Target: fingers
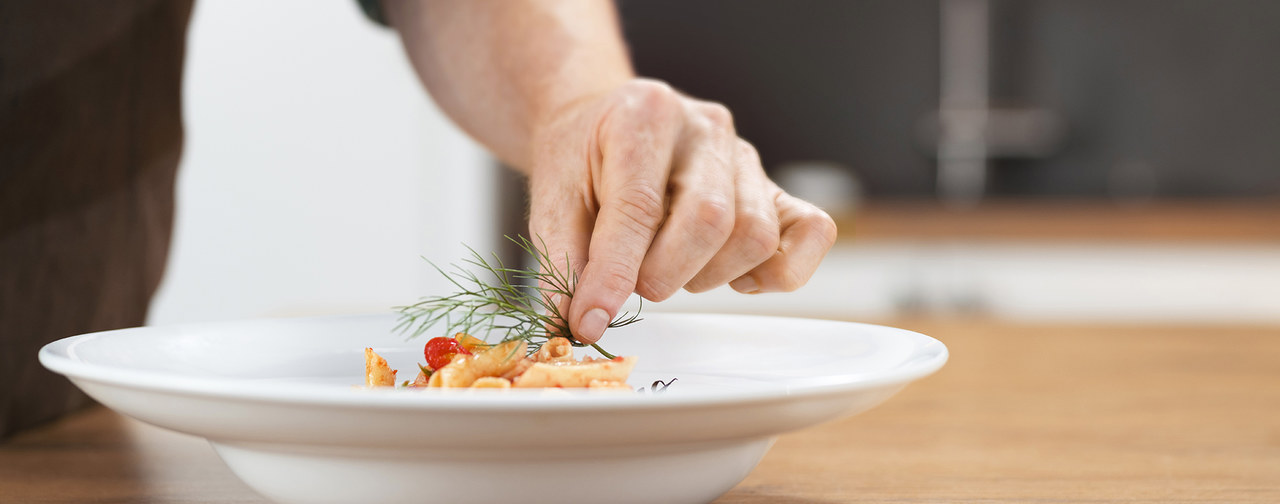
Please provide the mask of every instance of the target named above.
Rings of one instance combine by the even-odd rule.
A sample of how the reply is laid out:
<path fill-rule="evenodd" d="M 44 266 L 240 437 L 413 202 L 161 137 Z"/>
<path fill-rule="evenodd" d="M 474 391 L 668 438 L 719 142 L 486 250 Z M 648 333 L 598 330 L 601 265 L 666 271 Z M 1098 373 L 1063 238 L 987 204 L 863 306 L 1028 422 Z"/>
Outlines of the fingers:
<path fill-rule="evenodd" d="M 669 214 L 656 236 L 640 268 L 635 292 L 652 301 L 661 301 L 671 296 L 690 281 L 725 245 L 735 227 L 737 169 L 733 153 L 737 140 L 732 131 L 731 120 L 721 106 L 699 104 L 692 105 L 690 124 L 686 124 L 681 146 L 669 184 L 671 194 Z"/>
<path fill-rule="evenodd" d="M 788 292 L 793 291 L 804 285 L 816 270 L 822 259 L 834 244 L 837 230 L 833 220 L 824 212 L 811 204 L 778 190 L 775 201 L 781 229 L 780 243 L 777 252 L 770 258 L 746 274 L 730 283 L 731 288 L 743 293 Z"/>
<path fill-rule="evenodd" d="M 669 87 L 642 80 L 623 94 L 600 127 L 599 144 L 601 159 L 599 170 L 593 170 L 596 199 L 599 205 L 590 239 L 587 259 L 569 308 L 570 327 L 576 337 L 585 342 L 597 341 L 629 295 L 635 291 L 639 269 L 666 214 L 666 196 L 669 171 L 679 131 L 680 102 Z"/>
<path fill-rule="evenodd" d="M 569 118 L 563 131 L 551 129 L 537 156 L 543 166 L 533 169 L 530 226 L 534 236 L 543 240 L 554 265 L 569 277 L 578 275 L 572 299 L 548 300 L 559 306 L 574 336 L 585 343 L 598 341 L 630 294 L 637 293 L 650 300 L 664 300 L 682 287 L 695 293 L 726 284 L 743 293 L 791 291 L 806 283 L 835 241 L 835 223 L 820 209 L 784 193 L 768 179 L 752 146 L 737 138 L 729 112 L 722 106 L 681 97 L 665 84 L 637 79 L 598 103 L 599 107 Z M 585 138 L 574 133 L 589 130 Z"/>
<path fill-rule="evenodd" d="M 588 207 L 582 198 L 573 196 L 578 193 L 557 187 L 554 182 L 545 179 L 533 178 L 531 184 L 530 232 L 532 244 L 546 254 L 551 267 L 555 268 L 563 279 L 571 279 L 580 272 L 587 261 L 589 239 L 594 223 L 594 209 Z M 559 299 L 547 299 L 548 304 L 557 307 L 556 313 L 567 317 L 569 299 L 563 297 Z M 565 290 L 563 286 L 544 285 L 540 287 L 556 290 Z"/>
<path fill-rule="evenodd" d="M 560 278 L 571 279 L 580 274 L 587 261 L 589 241 L 595 221 L 596 209 L 591 184 L 591 166 L 595 161 L 582 162 L 581 151 L 590 149 L 589 132 L 583 131 L 581 124 L 596 112 L 591 109 L 578 111 L 548 125 L 543 137 L 536 142 L 535 161 L 529 180 L 530 203 L 529 226 L 531 243 L 546 255 L 551 266 L 559 272 Z M 548 304 L 559 308 L 556 312 L 566 318 L 559 323 L 567 323 L 568 299 L 548 299 Z M 556 290 L 563 290 L 563 286 L 557 286 Z M 578 161 L 569 164 L 566 160 Z"/>
<path fill-rule="evenodd" d="M 686 283 L 685 289 L 694 293 L 707 291 L 725 284 L 745 274 L 770 258 L 778 250 L 780 230 L 774 201 L 777 188 L 765 178 L 758 154 L 750 144 L 741 140 L 735 140 L 737 154 L 735 158 L 737 171 L 734 226 L 731 234 L 723 246 L 698 274 Z"/>

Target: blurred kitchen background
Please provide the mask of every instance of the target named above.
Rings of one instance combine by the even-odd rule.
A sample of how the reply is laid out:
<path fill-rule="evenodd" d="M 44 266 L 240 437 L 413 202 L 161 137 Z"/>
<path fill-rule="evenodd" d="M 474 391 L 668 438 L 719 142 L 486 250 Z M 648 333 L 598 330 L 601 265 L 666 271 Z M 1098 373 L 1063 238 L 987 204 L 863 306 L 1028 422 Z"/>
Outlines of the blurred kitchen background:
<path fill-rule="evenodd" d="M 1280 3 L 1272 1 L 888 0 L 867 1 L 623 0 L 619 5 L 637 69 L 699 97 L 723 102 L 734 111 L 739 133 L 758 147 L 767 169 L 786 188 L 827 208 L 841 225 L 840 241 L 810 284 L 793 295 L 742 296 L 726 290 L 677 298 L 645 309 L 769 313 L 875 320 L 908 315 L 979 316 L 1048 321 L 1280 323 L 1280 57 Z M 177 225 L 168 275 L 153 305 L 151 323 L 254 317 L 382 311 L 448 287 L 418 256 L 446 263 L 462 258 L 464 242 L 480 250 L 502 250 L 501 233 L 523 232 L 521 182 L 447 122 L 420 88 L 393 33 L 365 21 L 352 0 L 263 2 L 222 0 L 197 3 L 190 33 L 185 92 L 187 148 L 180 174 Z"/>

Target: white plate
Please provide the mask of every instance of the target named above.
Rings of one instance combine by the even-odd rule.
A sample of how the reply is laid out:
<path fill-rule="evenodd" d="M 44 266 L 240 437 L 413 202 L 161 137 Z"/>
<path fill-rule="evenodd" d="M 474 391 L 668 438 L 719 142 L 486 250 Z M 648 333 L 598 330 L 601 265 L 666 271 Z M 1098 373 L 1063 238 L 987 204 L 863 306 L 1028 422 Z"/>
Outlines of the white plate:
<path fill-rule="evenodd" d="M 374 347 L 406 379 L 415 376 L 423 342 L 391 333 L 392 315 L 249 321 L 125 329 L 70 337 L 45 346 L 39 360 L 112 409 L 151 424 L 207 438 L 234 472 L 266 497 L 282 502 L 314 503 L 337 502 L 707 502 L 732 488 L 755 467 L 777 435 L 865 411 L 888 398 L 910 382 L 938 370 L 948 358 L 945 346 L 929 337 L 900 329 L 844 322 L 751 316 L 647 313 L 642 323 L 609 331 L 602 345 L 614 354 L 639 356 L 630 384 L 639 388 L 657 380 L 679 379 L 663 393 L 532 391 L 365 390 L 354 386 L 363 383 L 363 348 Z"/>

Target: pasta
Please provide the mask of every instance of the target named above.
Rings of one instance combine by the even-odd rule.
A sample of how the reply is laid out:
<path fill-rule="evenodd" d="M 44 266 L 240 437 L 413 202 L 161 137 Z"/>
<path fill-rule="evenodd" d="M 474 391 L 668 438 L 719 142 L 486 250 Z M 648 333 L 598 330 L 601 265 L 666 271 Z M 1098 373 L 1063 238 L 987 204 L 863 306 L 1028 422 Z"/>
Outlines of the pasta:
<path fill-rule="evenodd" d="M 427 366 L 419 365 L 421 371 L 414 380 L 402 386 L 412 388 L 554 388 L 631 389 L 626 382 L 636 362 L 636 357 L 619 357 L 612 359 L 574 358 L 572 345 L 565 337 L 552 337 L 536 351 L 530 354 L 526 340 L 518 339 L 491 345 L 464 333 L 459 333 L 452 338 L 440 337 L 428 341 L 424 348 Z M 385 360 L 370 348 L 366 348 L 366 387 L 394 387 L 396 371 L 390 369 Z"/>
<path fill-rule="evenodd" d="M 371 387 L 384 386 L 394 386 L 396 371 L 390 369 L 385 359 L 378 355 L 370 348 L 365 348 L 366 375 L 366 385 Z"/>

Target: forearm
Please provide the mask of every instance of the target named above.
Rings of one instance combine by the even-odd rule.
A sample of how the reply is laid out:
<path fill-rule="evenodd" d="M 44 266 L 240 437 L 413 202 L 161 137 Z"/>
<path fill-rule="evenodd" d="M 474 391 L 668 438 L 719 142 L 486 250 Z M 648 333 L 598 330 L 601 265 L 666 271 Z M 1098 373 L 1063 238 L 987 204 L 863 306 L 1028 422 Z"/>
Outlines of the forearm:
<path fill-rule="evenodd" d="M 540 124 L 547 123 L 556 111 L 576 101 L 605 94 L 634 76 L 619 30 L 613 5 L 609 0 L 383 0 L 388 20 L 401 36 L 410 59 L 435 101 L 457 124 L 510 165 L 527 172 L 531 165 L 533 139 Z"/>

